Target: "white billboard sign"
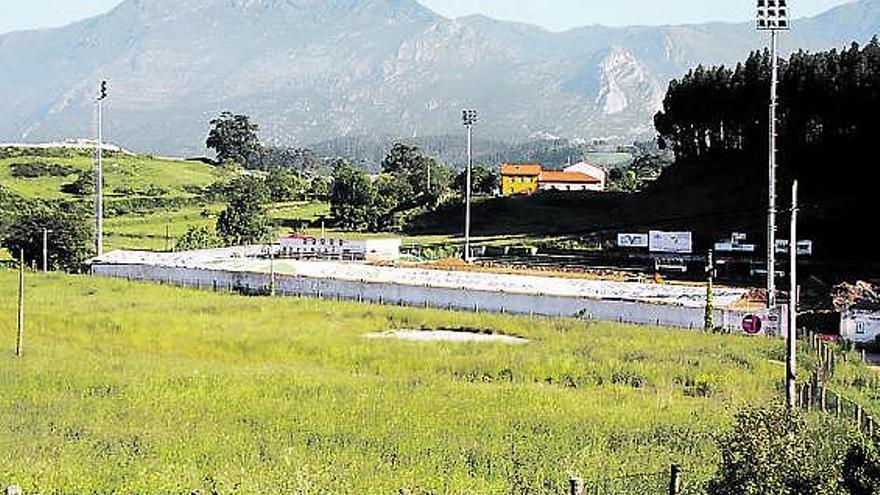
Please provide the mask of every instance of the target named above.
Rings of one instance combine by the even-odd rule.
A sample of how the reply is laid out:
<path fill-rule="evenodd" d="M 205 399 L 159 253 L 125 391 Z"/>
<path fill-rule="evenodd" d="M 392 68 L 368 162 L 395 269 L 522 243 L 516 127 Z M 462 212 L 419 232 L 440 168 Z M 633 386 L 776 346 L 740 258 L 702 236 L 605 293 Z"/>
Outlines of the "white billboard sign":
<path fill-rule="evenodd" d="M 722 242 L 715 243 L 715 251 L 718 252 L 743 253 L 753 253 L 757 251 L 757 246 L 753 244 L 740 244 L 729 241 Z"/>
<path fill-rule="evenodd" d="M 649 247 L 649 238 L 648 234 L 618 234 L 618 239 L 617 241 L 618 247 L 627 248 L 645 248 Z"/>
<path fill-rule="evenodd" d="M 652 231 L 649 234 L 649 247 L 651 252 L 660 253 L 692 254 L 693 250 L 692 232 L 674 232 Z"/>
<path fill-rule="evenodd" d="M 800 256 L 811 256 L 813 253 L 813 242 L 810 240 L 801 240 L 797 242 L 797 254 Z M 789 254 L 789 241 L 778 239 L 776 242 L 776 252 L 782 254 Z"/>

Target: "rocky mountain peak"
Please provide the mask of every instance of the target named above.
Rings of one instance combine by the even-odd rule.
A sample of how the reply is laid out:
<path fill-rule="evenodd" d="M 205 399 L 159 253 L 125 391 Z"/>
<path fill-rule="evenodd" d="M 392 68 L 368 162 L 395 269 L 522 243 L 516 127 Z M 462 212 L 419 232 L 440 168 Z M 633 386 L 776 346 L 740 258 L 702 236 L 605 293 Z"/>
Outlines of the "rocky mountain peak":
<path fill-rule="evenodd" d="M 0 141 L 45 141 L 92 135 L 92 97 L 96 83 L 103 78 L 113 81 L 106 122 L 112 139 L 133 150 L 182 155 L 202 152 L 206 122 L 223 110 L 247 113 L 264 128 L 264 138 L 277 144 L 302 146 L 339 136 L 412 135 L 441 135 L 459 131 L 458 115 L 462 107 L 478 107 L 486 118 L 481 130 L 487 137 L 510 140 L 542 131 L 570 139 L 612 135 L 631 140 L 652 135 L 651 122 L 671 78 L 679 77 L 696 64 L 737 63 L 759 46 L 752 23 L 628 28 L 587 27 L 560 33 L 529 25 L 478 17 L 449 20 L 411 0 L 126 0 L 109 14 L 62 28 L 0 35 L 0 93 L 17 95 L 0 101 Z M 785 44 L 786 48 L 826 49 L 865 41 L 880 30 L 880 0 L 862 0 L 838 8 L 820 18 L 800 19 Z"/>

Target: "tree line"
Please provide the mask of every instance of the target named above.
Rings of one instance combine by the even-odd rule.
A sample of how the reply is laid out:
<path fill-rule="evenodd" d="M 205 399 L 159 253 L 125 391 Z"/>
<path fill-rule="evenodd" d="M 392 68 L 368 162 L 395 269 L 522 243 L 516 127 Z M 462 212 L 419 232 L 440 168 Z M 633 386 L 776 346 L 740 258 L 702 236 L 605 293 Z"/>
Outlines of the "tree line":
<path fill-rule="evenodd" d="M 248 116 L 225 112 L 212 122 L 206 145 L 215 150 L 219 164 L 237 164 L 253 170 L 269 171 L 264 183 L 269 192 L 281 190 L 284 194 L 269 194 L 268 200 L 279 201 L 295 199 L 290 193 L 296 191 L 315 190 L 316 183 L 327 187 L 327 198 L 331 204 L 332 222 L 344 230 L 377 232 L 402 230 L 416 214 L 436 209 L 445 202 L 458 200 L 464 194 L 466 179 L 464 171 L 454 175 L 451 168 L 426 155 L 419 147 L 402 142 L 394 143 L 383 158 L 380 173 L 370 175 L 365 167 L 344 159 L 320 160 L 309 150 L 300 148 L 288 149 L 263 148 L 258 136 L 259 126 L 251 122 Z M 226 239 L 232 223 L 258 225 L 255 219 L 260 210 L 256 206 L 259 196 L 238 194 L 218 223 L 218 232 Z M 476 194 L 490 194 L 498 188 L 499 178 L 489 167 L 479 165 L 473 168 L 472 189 Z M 244 235 L 240 238 L 247 242 L 257 242 L 259 235 Z"/>
<path fill-rule="evenodd" d="M 779 69 L 779 109 L 778 113 L 780 154 L 790 162 L 816 149 L 859 147 L 866 145 L 877 133 L 880 123 L 876 117 L 880 108 L 880 42 L 875 38 L 862 48 L 855 42 L 848 49 L 812 53 L 800 51 L 781 61 Z M 671 81 L 661 111 L 655 117 L 655 126 L 660 136 L 661 144 L 674 150 L 677 158 L 685 161 L 716 157 L 734 152 L 760 155 L 766 152 L 768 145 L 770 66 L 770 53 L 766 51 L 752 53 L 746 61 L 730 68 L 723 65 L 711 67 L 698 66 L 680 79 Z"/>

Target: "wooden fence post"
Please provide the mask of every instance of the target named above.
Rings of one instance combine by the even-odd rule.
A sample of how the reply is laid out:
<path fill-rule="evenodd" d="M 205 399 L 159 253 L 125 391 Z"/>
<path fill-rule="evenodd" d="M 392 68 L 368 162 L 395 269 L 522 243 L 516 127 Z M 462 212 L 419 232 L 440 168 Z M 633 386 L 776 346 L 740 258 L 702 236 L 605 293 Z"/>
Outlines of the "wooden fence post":
<path fill-rule="evenodd" d="M 827 398 L 826 389 L 823 385 L 820 390 L 820 408 L 823 413 L 827 411 L 826 400 Z"/>
<path fill-rule="evenodd" d="M 835 417 L 840 418 L 842 414 L 842 399 L 840 395 L 836 393 L 835 394 L 835 400 L 836 406 Z"/>
<path fill-rule="evenodd" d="M 862 432 L 863 422 L 863 410 L 861 406 L 857 404 L 856 407 L 856 419 L 858 426 L 858 430 Z"/>
<path fill-rule="evenodd" d="M 569 488 L 570 486 L 569 493 L 571 495 L 584 495 L 584 483 L 582 479 L 577 477 L 572 476 L 569 480 Z"/>
<path fill-rule="evenodd" d="M 25 263 L 24 252 L 21 248 L 18 269 L 18 311 L 17 330 L 15 352 L 15 356 L 21 357 L 23 353 L 23 342 L 25 322 Z"/>
<path fill-rule="evenodd" d="M 806 395 L 805 399 L 807 412 L 808 411 L 812 410 L 813 402 L 813 385 L 812 380 L 806 384 Z"/>
<path fill-rule="evenodd" d="M 874 421 L 872 416 L 868 415 L 866 419 L 867 434 L 869 438 L 873 438 L 874 434 Z"/>
<path fill-rule="evenodd" d="M 672 465 L 670 474 L 669 495 L 681 495 L 682 479 L 682 471 L 679 465 Z"/>

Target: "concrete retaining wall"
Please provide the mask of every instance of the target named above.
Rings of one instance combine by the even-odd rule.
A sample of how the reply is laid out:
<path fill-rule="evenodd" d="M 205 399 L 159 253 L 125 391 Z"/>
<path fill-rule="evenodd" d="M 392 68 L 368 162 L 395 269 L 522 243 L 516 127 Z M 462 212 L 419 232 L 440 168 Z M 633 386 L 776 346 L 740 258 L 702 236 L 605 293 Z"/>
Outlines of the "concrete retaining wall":
<path fill-rule="evenodd" d="M 700 308 L 603 299 L 588 299 L 556 296 L 482 291 L 292 276 L 288 275 L 275 275 L 276 295 L 322 298 L 407 306 L 457 310 L 557 317 L 573 317 L 645 325 L 700 329 L 704 327 L 704 309 Z M 269 293 L 270 274 L 130 264 L 97 264 L 92 267 L 93 275 L 163 283 L 215 291 L 240 291 L 250 293 Z M 741 322 L 746 312 L 717 309 L 715 313 L 715 323 L 733 332 L 742 332 Z"/>

